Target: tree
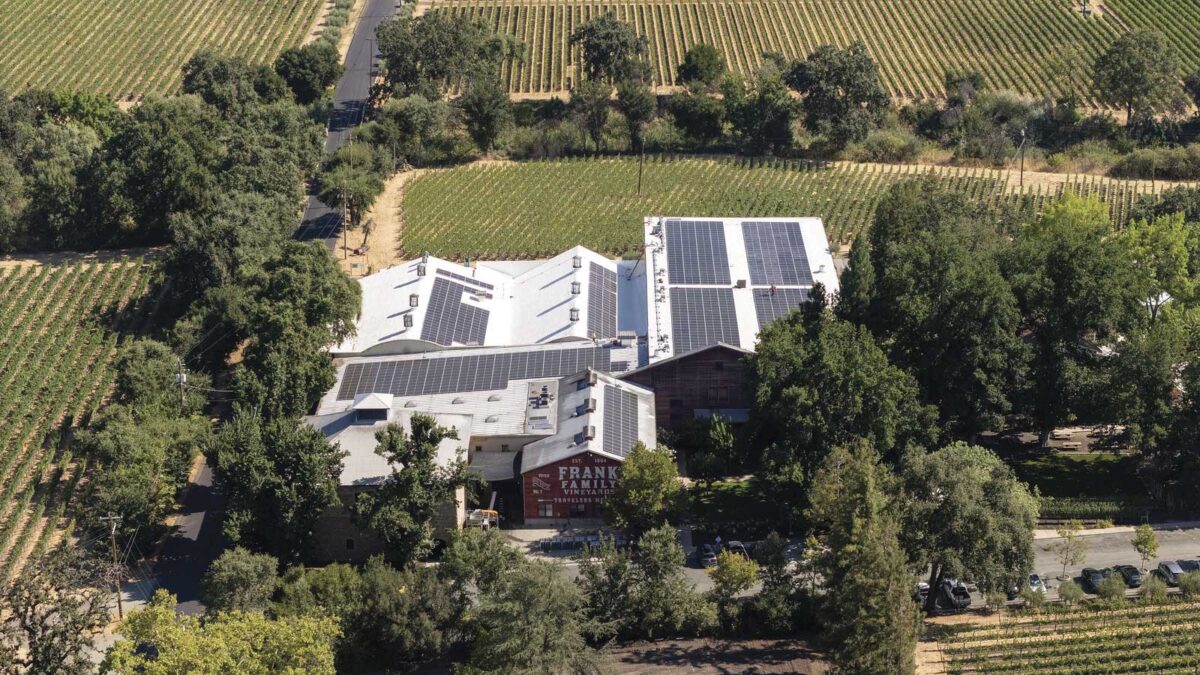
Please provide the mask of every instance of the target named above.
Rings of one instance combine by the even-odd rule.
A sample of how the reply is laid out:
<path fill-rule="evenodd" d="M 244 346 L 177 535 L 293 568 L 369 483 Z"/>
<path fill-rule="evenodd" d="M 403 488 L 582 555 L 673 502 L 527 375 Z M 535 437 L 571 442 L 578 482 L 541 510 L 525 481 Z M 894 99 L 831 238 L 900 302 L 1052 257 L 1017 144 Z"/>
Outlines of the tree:
<path fill-rule="evenodd" d="M 484 672 L 502 672 L 507 673 L 596 672 L 594 653 L 585 640 L 588 624 L 584 611 L 584 598 L 578 587 L 564 577 L 557 566 L 545 561 L 535 560 L 526 562 L 504 578 L 494 590 L 482 598 L 477 617 L 479 632 L 471 651 L 470 665 Z"/>
<path fill-rule="evenodd" d="M 334 85 L 342 75 L 344 69 L 337 49 L 328 42 L 318 41 L 304 46 L 290 48 L 283 51 L 274 63 L 274 69 L 283 79 L 291 90 L 297 102 L 303 105 L 309 104 L 319 99 L 327 89 Z"/>
<path fill-rule="evenodd" d="M 1102 580 L 1097 590 L 1098 595 L 1104 600 L 1110 602 L 1114 602 L 1124 600 L 1125 596 L 1126 586 L 1124 581 L 1119 574 L 1112 574 Z"/>
<path fill-rule="evenodd" d="M 1003 260 L 1006 274 L 1011 282 L 1023 316 L 1023 328 L 1031 333 L 1033 357 L 1029 372 L 1030 391 L 1024 393 L 1024 407 L 1036 423 L 1045 443 L 1051 429 L 1087 408 L 1090 380 L 1095 378 L 1101 364 L 1089 344 L 1101 346 L 1132 325 L 1141 313 L 1141 296 L 1132 261 L 1118 237 L 1110 237 L 1109 208 L 1097 200 L 1070 196 L 1045 210 L 1040 220 L 1025 226 Z"/>
<path fill-rule="evenodd" d="M 1146 579 L 1140 588 L 1139 594 L 1146 602 L 1157 604 L 1165 602 L 1167 598 L 1168 590 L 1166 583 L 1161 579 L 1155 576 L 1150 576 L 1150 578 Z"/>
<path fill-rule="evenodd" d="M 870 309 L 875 293 L 875 271 L 870 258 L 871 254 L 869 238 L 862 232 L 856 235 L 851 249 L 847 268 L 842 274 L 841 285 L 835 310 L 838 317 L 847 321 L 865 326 L 870 314 Z"/>
<path fill-rule="evenodd" d="M 286 95 L 286 86 L 276 72 L 269 67 L 252 65 L 241 57 L 223 55 L 213 51 L 204 50 L 193 55 L 183 66 L 182 85 L 184 93 L 198 95 L 207 103 L 226 114 L 237 114 L 247 107 L 266 102 L 273 102 Z"/>
<path fill-rule="evenodd" d="M 1093 68 L 1095 93 L 1101 102 L 1122 108 L 1126 112 L 1128 126 L 1138 116 L 1152 113 L 1156 109 L 1180 110 L 1184 104 L 1184 93 L 1180 85 L 1181 67 L 1177 50 L 1162 34 L 1151 30 L 1136 30 L 1123 34 L 1112 43 L 1106 51 L 1097 57 Z"/>
<path fill-rule="evenodd" d="M 657 101 L 649 86 L 638 80 L 621 80 L 617 85 L 617 107 L 624 116 L 629 132 L 631 150 L 638 152 L 644 151 L 644 140 L 643 136 L 646 125 L 652 120 L 657 109 Z"/>
<path fill-rule="evenodd" d="M 1059 587 L 1058 592 L 1059 597 L 1065 606 L 1074 606 L 1084 599 L 1085 595 L 1081 587 L 1073 581 L 1069 580 L 1062 582 Z"/>
<path fill-rule="evenodd" d="M 0 597 L 0 605 L 6 609 L 0 619 L 0 672 L 9 673 L 80 675 L 95 671 L 91 658 L 93 639 L 101 633 L 109 620 L 109 604 L 114 580 L 120 578 L 120 572 L 81 547 L 64 545 L 28 562 L 16 578 L 4 585 Z"/>
<path fill-rule="evenodd" d="M 1147 524 L 1141 524 L 1135 530 L 1134 537 L 1131 541 L 1131 544 L 1140 557 L 1142 563 L 1141 568 L 1145 572 L 1147 561 L 1157 556 L 1158 554 L 1159 545 L 1155 531 L 1151 525 Z"/>
<path fill-rule="evenodd" d="M 348 218 L 347 229 L 354 230 L 361 226 L 367 210 L 373 205 L 376 198 L 384 189 L 384 180 L 373 167 L 342 162 L 338 162 L 320 175 L 320 186 L 319 199 L 333 209 L 345 208 Z"/>
<path fill-rule="evenodd" d="M 521 58 L 525 47 L 509 35 L 497 33 L 482 19 L 467 20 L 439 12 L 429 12 L 416 17 L 402 16 L 382 22 L 376 29 L 377 44 L 384 64 L 387 84 L 397 96 L 421 95 L 430 100 L 438 100 L 447 84 L 457 82 L 482 68 L 495 68 L 508 60 Z"/>
<path fill-rule="evenodd" d="M 613 492 L 605 501 L 605 516 L 610 524 L 633 535 L 638 535 L 655 527 L 665 524 L 682 491 L 677 468 L 673 453 L 664 446 L 651 451 L 639 442 L 627 456 L 621 467 Z"/>
<path fill-rule="evenodd" d="M 777 70 L 768 63 L 762 66 L 752 81 L 747 84 L 734 77 L 727 77 L 722 87 L 726 116 L 739 152 L 750 155 L 759 155 L 772 151 L 782 151 L 791 147 L 793 140 L 792 123 L 797 113 L 797 106 Z"/>
<path fill-rule="evenodd" d="M 334 644 L 340 633 L 336 619 L 305 617 L 273 620 L 260 613 L 229 612 L 201 623 L 198 618 L 175 613 L 176 600 L 166 591 L 160 588 L 145 608 L 131 613 L 118 629 L 122 636 L 107 652 L 102 668 L 103 672 L 160 675 L 189 672 L 241 672 L 245 673 L 298 672 L 334 675 Z"/>
<path fill-rule="evenodd" d="M 866 329 L 830 316 L 827 310 L 814 307 L 777 320 L 762 329 L 756 352 L 748 357 L 753 395 L 750 424 L 756 446 L 763 449 L 764 476 L 781 510 L 780 517 L 789 522 L 799 521 L 811 479 L 827 453 L 835 447 L 864 439 L 891 461 L 896 461 L 907 446 L 927 446 L 933 439 L 933 410 L 919 403 L 919 391 L 912 377 L 892 365 Z"/>
<path fill-rule="evenodd" d="M 710 88 L 717 85 L 726 72 L 726 63 L 723 54 L 710 44 L 698 43 L 689 48 L 685 53 L 683 60 L 679 65 L 677 71 L 677 81 L 683 85 L 698 83 Z"/>
<path fill-rule="evenodd" d="M 755 562 L 739 554 L 726 550 L 719 553 L 716 567 L 708 569 L 708 573 L 713 583 L 712 595 L 717 604 L 722 619 L 721 624 L 728 629 L 736 625 L 739 612 L 735 602 L 736 596 L 752 587 L 758 580 L 759 567 Z"/>
<path fill-rule="evenodd" d="M 458 105 L 463 113 L 468 133 L 485 156 L 489 154 L 499 134 L 512 124 L 512 111 L 507 89 L 496 71 L 488 70 L 477 74 L 470 79 L 465 91 L 458 101 Z"/>
<path fill-rule="evenodd" d="M 263 612 L 268 608 L 278 583 L 277 571 L 278 561 L 270 555 L 252 553 L 241 546 L 224 551 L 209 567 L 202 582 L 202 598 L 207 609 L 214 613 L 230 611 L 253 612 Z"/>
<path fill-rule="evenodd" d="M 1081 536 L 1082 524 L 1076 520 L 1072 520 L 1056 528 L 1059 540 L 1051 544 L 1050 549 L 1058 561 L 1062 563 L 1063 569 L 1060 578 L 1067 579 L 1067 567 L 1080 564 L 1086 559 L 1087 547 L 1087 540 Z"/>
<path fill-rule="evenodd" d="M 378 432 L 376 453 L 387 461 L 393 472 L 376 490 L 360 493 L 353 506 L 354 519 L 359 525 L 377 531 L 390 556 L 402 566 L 428 554 L 433 549 L 433 519 L 439 509 L 455 501 L 457 489 L 466 483 L 466 463 L 460 458 L 444 466 L 439 465 L 438 453 L 440 444 L 446 439 L 457 439 L 456 431 L 438 425 L 431 416 L 417 414 L 410 421 L 411 432 L 406 432 L 403 426 L 393 423 Z"/>
<path fill-rule="evenodd" d="M 504 535 L 495 529 L 466 528 L 453 533 L 442 555 L 439 574 L 453 586 L 464 606 L 468 603 L 474 592 L 485 594 L 490 592 L 498 583 L 522 561 L 521 552 L 508 543 Z"/>
<path fill-rule="evenodd" d="M 825 136 L 836 147 L 840 148 L 852 142 L 860 142 L 866 138 L 871 129 L 877 126 L 890 106 L 891 101 L 881 82 L 877 65 L 861 42 L 854 42 L 844 50 L 827 44 L 820 46 L 804 60 L 793 63 L 785 77 L 786 83 L 804 96 L 805 123 L 808 128 Z"/>
<path fill-rule="evenodd" d="M 904 466 L 905 495 L 908 505 L 905 515 L 904 539 L 912 561 L 930 568 L 929 584 L 931 589 L 925 610 L 931 614 L 936 609 L 936 590 L 946 578 L 971 579 L 984 591 L 1002 591 L 1025 580 L 1034 560 L 1032 538 L 1037 519 L 1037 501 L 1024 484 L 1017 480 L 1011 468 L 991 451 L 962 443 L 956 443 L 934 452 L 911 456 Z"/>
<path fill-rule="evenodd" d="M 188 373 L 187 389 L 176 384 L 176 376 L 179 372 L 181 360 L 168 345 L 149 339 L 138 339 L 123 345 L 118 352 L 115 364 L 116 376 L 113 398 L 117 402 L 145 412 L 171 416 L 188 416 L 200 413 L 207 400 L 205 389 L 209 388 L 210 379 L 204 372 Z"/>
<path fill-rule="evenodd" d="M 214 466 L 217 479 L 226 496 L 227 504 L 223 533 L 230 543 L 263 546 L 285 561 L 297 561 L 306 552 L 314 525 L 326 508 L 335 503 L 344 452 L 328 443 L 323 433 L 292 418 L 282 418 L 266 422 L 254 411 L 235 409 L 234 418 L 220 429 L 207 456 Z"/>
<path fill-rule="evenodd" d="M 594 144 L 597 153 L 601 152 L 604 131 L 609 117 L 611 102 L 612 86 L 601 80 L 588 80 L 579 83 L 571 92 L 571 106 L 582 119 L 583 125 Z"/>
<path fill-rule="evenodd" d="M 787 542 L 773 530 L 760 545 L 756 554 L 759 564 L 759 576 L 763 587 L 754 599 L 754 608 L 768 634 L 789 634 L 794 627 L 800 604 L 808 599 L 798 594 L 809 589 L 801 589 L 794 568 L 804 568 L 807 561 L 790 561 L 786 553 Z M 804 552 L 809 553 L 807 546 Z"/>
<path fill-rule="evenodd" d="M 623 638 L 651 639 L 680 635 L 698 635 L 716 623 L 715 607 L 696 591 L 683 573 L 684 554 L 674 527 L 664 526 L 647 531 L 639 540 L 636 554 L 614 548 L 612 540 L 603 540 L 599 551 L 589 551 L 581 558 L 578 582 L 587 600 L 587 613 L 593 624 L 591 629 L 596 637 L 616 636 Z"/>
<path fill-rule="evenodd" d="M 900 523 L 897 517 L 895 477 L 880 462 L 874 450 L 864 441 L 834 449 L 825 459 L 813 483 L 809 519 L 826 532 L 827 549 L 819 558 L 818 566 L 828 591 L 824 599 L 827 630 L 833 646 L 829 652 L 838 671 L 858 673 L 915 673 L 914 657 L 919 623 L 916 604 L 911 600 L 913 577 L 899 541 Z"/>
<path fill-rule="evenodd" d="M 725 107 L 721 101 L 696 88 L 689 89 L 672 97 L 669 104 L 669 109 L 673 116 L 675 124 L 688 140 L 702 147 L 707 146 L 721 138 L 724 132 Z"/>
<path fill-rule="evenodd" d="M 1129 223 L 1120 233 L 1127 251 L 1133 261 L 1137 277 L 1142 283 L 1141 296 L 1152 321 L 1157 319 L 1163 306 L 1169 299 L 1179 303 L 1188 304 L 1194 300 L 1197 287 L 1197 276 L 1192 269 L 1192 252 L 1189 245 L 1193 240 L 1192 227 L 1186 224 L 1182 212 L 1173 215 L 1156 217 L 1151 220 L 1140 220 Z"/>
<path fill-rule="evenodd" d="M 612 12 L 607 12 L 580 25 L 570 36 L 571 47 L 580 46 L 582 53 L 583 75 L 586 80 L 599 80 L 611 84 L 627 78 L 642 79 L 645 68 L 641 61 L 646 54 L 648 43 L 645 37 L 639 36 L 630 25 L 617 19 Z"/>
<path fill-rule="evenodd" d="M 1129 445 L 1151 456 L 1170 441 L 1175 420 L 1180 413 L 1176 393 L 1179 384 L 1180 366 L 1191 360 L 1187 324 L 1188 320 L 1177 311 L 1168 311 L 1158 319 L 1132 330 L 1117 345 L 1115 354 L 1106 365 L 1107 384 L 1104 401 L 1108 404 L 1107 418 L 1123 426 Z M 1153 470 L 1146 475 L 1153 483 L 1155 479 Z"/>

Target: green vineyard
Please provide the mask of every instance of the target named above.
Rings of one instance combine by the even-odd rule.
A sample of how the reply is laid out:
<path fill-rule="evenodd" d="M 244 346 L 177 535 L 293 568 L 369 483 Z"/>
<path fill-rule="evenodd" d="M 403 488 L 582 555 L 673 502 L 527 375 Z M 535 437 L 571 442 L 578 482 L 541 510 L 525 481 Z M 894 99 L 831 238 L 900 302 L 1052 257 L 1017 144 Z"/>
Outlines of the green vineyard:
<path fill-rule="evenodd" d="M 1006 619 L 1000 627 L 993 624 L 968 629 L 940 642 L 948 673 L 1060 673 L 1064 674 L 1133 673 L 1194 673 L 1200 661 L 1200 636 L 1194 628 L 1200 617 L 1200 604 L 1192 602 L 1175 602 L 1164 605 L 1131 605 L 1118 610 L 1098 611 L 1085 609 Z"/>
<path fill-rule="evenodd" d="M 72 512 L 86 495 L 87 458 L 72 455 L 69 438 L 72 429 L 86 422 L 102 403 L 113 382 L 113 370 L 108 367 L 120 342 L 134 335 L 147 321 L 152 308 L 139 301 L 145 296 L 151 278 L 148 269 L 139 260 L 111 263 L 29 266 L 0 269 L 0 500 L 0 583 L 17 571 L 24 560 L 45 550 L 72 529 Z"/>
<path fill-rule="evenodd" d="M 272 61 L 281 50 L 299 43 L 315 26 L 324 0 L 53 0 L 0 0 L 0 33 L 6 36 L 0 44 L 0 87 L 12 94 L 30 87 L 105 93 L 122 100 L 150 93 L 170 93 L 179 87 L 181 66 L 197 50 L 210 49 L 244 57 L 256 63 Z"/>
<path fill-rule="evenodd" d="M 1077 194 L 1098 196 L 1111 205 L 1114 221 L 1122 222 L 1139 195 L 1154 188 L 1147 182 L 1120 181 L 1093 176 L 1056 176 L 1052 181 L 1030 182 L 1021 194 L 1016 173 L 985 169 L 932 169 L 918 166 L 841 163 L 817 165 L 778 159 L 684 159 L 661 157 L 646 160 L 641 197 L 637 195 L 638 161 L 631 159 L 579 159 L 521 163 L 488 163 L 423 173 L 406 187 L 401 208 L 405 226 L 400 244 L 401 256 L 412 257 L 425 250 L 442 257 L 525 258 L 547 257 L 579 244 L 611 255 L 635 255 L 641 250 L 643 217 L 650 215 L 705 216 L 821 216 L 834 248 L 847 246 L 853 234 L 869 224 L 882 193 L 896 182 L 932 171 L 952 188 L 993 204 L 1022 202 L 1032 210 L 1070 190 Z"/>
<path fill-rule="evenodd" d="M 865 43 L 880 66 L 885 85 L 897 99 L 923 99 L 942 95 L 944 73 L 957 68 L 980 71 L 989 86 L 1034 95 L 1059 93 L 1069 86 L 1062 74 L 1087 67 L 1122 31 L 1148 26 L 1164 32 L 1180 51 L 1188 73 L 1200 67 L 1200 4 L 1183 0 L 1107 0 L 1090 13 L 1081 12 L 1082 0 L 448 0 L 432 0 L 432 7 L 486 20 L 491 25 L 522 40 L 528 49 L 525 59 L 507 70 L 511 91 L 524 95 L 568 90 L 578 77 L 579 52 L 569 45 L 569 36 L 583 22 L 610 11 L 647 38 L 656 84 L 674 85 L 676 69 L 686 49 L 697 43 L 711 43 L 724 53 L 732 71 L 745 75 L 754 71 L 765 52 L 778 52 L 789 58 L 804 57 L 820 44 L 846 45 L 855 40 Z"/>

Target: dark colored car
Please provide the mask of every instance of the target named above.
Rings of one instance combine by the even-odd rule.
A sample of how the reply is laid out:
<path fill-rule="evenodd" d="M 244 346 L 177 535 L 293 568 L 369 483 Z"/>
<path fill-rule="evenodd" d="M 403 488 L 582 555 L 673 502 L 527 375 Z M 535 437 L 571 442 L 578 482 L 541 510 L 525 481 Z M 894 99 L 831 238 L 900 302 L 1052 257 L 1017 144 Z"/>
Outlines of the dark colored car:
<path fill-rule="evenodd" d="M 1139 588 L 1142 582 L 1142 576 L 1139 570 L 1135 567 L 1131 565 L 1120 565 L 1112 568 L 1121 575 L 1126 585 L 1131 588 Z"/>
<path fill-rule="evenodd" d="M 1177 563 L 1184 573 L 1200 571 L 1200 560 L 1178 560 Z"/>
<path fill-rule="evenodd" d="M 1155 574 L 1165 581 L 1168 585 L 1173 587 L 1178 586 L 1180 578 L 1184 572 L 1178 563 L 1171 561 L 1161 561 L 1155 571 Z"/>
<path fill-rule="evenodd" d="M 1099 591 L 1099 587 L 1105 577 L 1104 571 L 1092 568 L 1084 568 L 1081 575 L 1082 581 L 1082 586 L 1085 591 L 1096 595 Z"/>
<path fill-rule="evenodd" d="M 724 545 L 724 549 L 730 552 L 741 556 L 747 559 L 751 557 L 746 545 L 739 541 L 729 541 Z"/>
<path fill-rule="evenodd" d="M 698 567 L 705 568 L 717 566 L 717 556 L 719 551 L 718 547 L 712 544 L 702 544 L 696 551 L 696 559 Z"/>

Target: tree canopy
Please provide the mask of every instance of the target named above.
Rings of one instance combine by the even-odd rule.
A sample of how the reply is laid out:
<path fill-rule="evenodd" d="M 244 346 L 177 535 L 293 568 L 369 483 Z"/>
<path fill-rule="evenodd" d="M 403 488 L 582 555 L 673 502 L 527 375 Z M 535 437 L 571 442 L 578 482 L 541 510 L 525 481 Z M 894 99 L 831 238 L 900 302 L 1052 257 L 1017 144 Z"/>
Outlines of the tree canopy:
<path fill-rule="evenodd" d="M 1155 30 L 1136 30 L 1121 34 L 1096 60 L 1093 67 L 1094 78 L 1093 87 L 1100 101 L 1122 108 L 1127 115 L 1127 124 L 1132 125 L 1137 116 L 1151 114 L 1156 110 L 1178 110 L 1186 104 L 1186 97 L 1181 85 L 1182 69 L 1177 49 Z"/>
<path fill-rule="evenodd" d="M 881 82 L 877 65 L 861 42 L 855 42 L 843 50 L 827 44 L 820 46 L 804 60 L 793 62 L 785 76 L 786 83 L 804 96 L 803 108 L 806 127 L 827 137 L 835 147 L 843 147 L 849 143 L 863 141 L 871 129 L 878 125 L 891 104 L 891 100 Z"/>
<path fill-rule="evenodd" d="M 605 500 L 605 517 L 614 526 L 635 535 L 665 524 L 675 506 L 682 489 L 674 455 L 669 449 L 662 447 L 651 450 L 639 442 L 627 456 L 621 466 L 613 493 Z"/>

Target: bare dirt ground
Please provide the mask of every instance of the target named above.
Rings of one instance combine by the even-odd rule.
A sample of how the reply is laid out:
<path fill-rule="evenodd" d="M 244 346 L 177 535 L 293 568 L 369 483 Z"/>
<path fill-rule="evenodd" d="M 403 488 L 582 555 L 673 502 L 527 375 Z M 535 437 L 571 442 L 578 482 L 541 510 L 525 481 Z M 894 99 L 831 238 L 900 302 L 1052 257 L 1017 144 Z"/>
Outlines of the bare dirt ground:
<path fill-rule="evenodd" d="M 687 640 L 666 640 L 625 645 L 608 649 L 602 661 L 602 669 L 607 673 L 627 674 L 656 673 L 722 674 L 729 673 L 792 673 L 806 675 L 829 673 L 830 666 L 802 640 L 756 640 L 730 641 L 707 639 Z"/>
<path fill-rule="evenodd" d="M 155 248 L 138 248 L 84 252 L 61 251 L 52 253 L 41 253 L 18 255 L 0 256 L 0 269 L 28 266 L 55 265 L 79 263 L 109 262 L 142 257 L 151 259 L 161 256 L 165 249 L 157 247 Z"/>
<path fill-rule="evenodd" d="M 344 271 L 353 276 L 363 276 L 387 268 L 397 262 L 398 245 L 402 237 L 403 223 L 401 204 L 405 184 L 423 172 L 423 169 L 398 173 L 388 181 L 383 192 L 366 215 L 364 221 L 372 224 L 363 249 L 363 230 L 351 231 L 348 235 L 349 251 L 342 251 L 342 241 L 338 241 L 336 256 Z"/>

